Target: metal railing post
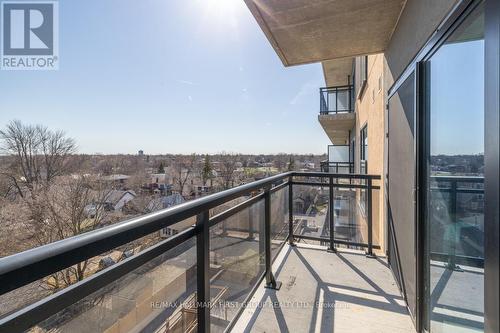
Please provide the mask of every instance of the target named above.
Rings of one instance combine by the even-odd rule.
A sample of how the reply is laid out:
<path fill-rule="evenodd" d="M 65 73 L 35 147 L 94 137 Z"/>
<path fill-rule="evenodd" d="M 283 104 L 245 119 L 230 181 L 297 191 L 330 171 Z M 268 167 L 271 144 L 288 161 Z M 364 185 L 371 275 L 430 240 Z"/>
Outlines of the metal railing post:
<path fill-rule="evenodd" d="M 210 265 L 209 228 L 209 212 L 205 211 L 197 216 L 196 225 L 199 230 L 196 237 L 197 267 L 197 332 L 210 332 L 210 274 L 209 269 Z"/>
<path fill-rule="evenodd" d="M 254 239 L 254 217 L 253 206 L 249 206 L 251 207 L 248 207 L 248 229 L 249 234 L 248 238 L 250 239 Z"/>
<path fill-rule="evenodd" d="M 266 244 L 265 240 L 266 236 L 265 237 L 266 230 L 265 223 L 265 217 L 261 214 L 260 210 L 255 210 L 259 212 L 255 217 L 258 218 L 258 224 L 259 228 L 258 233 L 259 257 L 259 264 L 261 265 L 265 265 L 266 261 L 265 260 L 265 252 Z"/>
<path fill-rule="evenodd" d="M 320 114 L 323 114 L 324 110 L 324 106 L 323 108 L 324 103 L 323 92 L 322 88 L 319 89 L 320 97 Z"/>
<path fill-rule="evenodd" d="M 266 286 L 264 287 L 271 289 L 279 290 L 281 286 L 281 282 L 276 281 L 272 272 L 271 235 L 271 196 L 270 187 L 266 187 L 264 192 L 265 214 L 265 218 L 264 222 L 265 228 L 264 234 L 265 244 L 265 260 L 266 272 L 265 270 Z"/>
<path fill-rule="evenodd" d="M 352 95 L 352 90 L 349 86 L 348 91 L 348 100 L 349 98 L 348 105 L 348 110 L 349 108 L 348 113 L 352 112 L 351 111 L 352 105 L 352 98 L 351 93 Z"/>
<path fill-rule="evenodd" d="M 372 204 L 372 179 L 368 177 L 367 181 L 367 185 L 366 189 L 367 193 L 367 208 L 368 230 L 368 246 L 367 257 L 375 258 L 373 257 L 375 257 L 373 253 L 373 237 Z"/>
<path fill-rule="evenodd" d="M 290 177 L 289 180 L 288 204 L 289 214 L 289 235 L 288 239 L 289 243 L 290 246 L 294 246 L 294 238 L 293 231 L 294 233 L 293 226 L 293 219 L 294 221 L 293 212 L 293 184 L 292 186 L 293 177 Z"/>
<path fill-rule="evenodd" d="M 335 114 L 339 113 L 338 112 L 338 106 L 339 90 L 337 87 L 335 90 Z"/>
<path fill-rule="evenodd" d="M 329 178 L 329 232 L 329 236 L 330 240 L 329 245 L 328 252 L 335 253 L 336 251 L 334 243 L 334 214 L 335 216 L 334 209 L 334 193 L 333 182 L 333 178 L 331 175 Z"/>

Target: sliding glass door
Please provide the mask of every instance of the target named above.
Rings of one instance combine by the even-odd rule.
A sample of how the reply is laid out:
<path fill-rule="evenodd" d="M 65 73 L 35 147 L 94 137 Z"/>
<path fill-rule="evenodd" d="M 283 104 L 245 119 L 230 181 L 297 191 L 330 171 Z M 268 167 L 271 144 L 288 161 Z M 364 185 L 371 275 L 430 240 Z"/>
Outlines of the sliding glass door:
<path fill-rule="evenodd" d="M 431 332 L 481 332 L 484 328 L 484 144 L 484 18 L 483 5 L 479 4 L 432 55 L 426 63 L 425 70 L 427 99 L 425 151 L 426 167 L 425 181 L 426 196 L 424 257 L 425 301 L 425 328 Z"/>

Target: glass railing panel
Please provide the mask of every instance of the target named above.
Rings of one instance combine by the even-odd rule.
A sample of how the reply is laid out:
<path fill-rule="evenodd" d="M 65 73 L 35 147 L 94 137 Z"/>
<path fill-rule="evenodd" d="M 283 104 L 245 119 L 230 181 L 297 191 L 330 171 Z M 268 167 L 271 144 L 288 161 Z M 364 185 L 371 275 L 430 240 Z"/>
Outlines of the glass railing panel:
<path fill-rule="evenodd" d="M 430 205 L 429 209 L 430 211 L 429 217 L 433 223 L 434 231 L 430 236 L 431 253 L 447 253 L 450 246 L 453 242 L 447 241 L 451 235 L 449 235 L 453 228 L 454 223 L 448 208 L 451 202 L 449 188 L 440 188 L 436 187 L 431 189 L 430 194 L 431 201 L 429 201 Z M 438 184 L 441 187 L 445 184 Z"/>
<path fill-rule="evenodd" d="M 285 187 L 275 192 L 271 193 L 271 223 L 270 228 L 271 234 L 270 236 L 271 244 L 272 260 L 276 257 L 284 241 L 288 238 L 289 230 L 289 200 L 288 202 L 289 189 L 286 185 Z"/>
<path fill-rule="evenodd" d="M 372 189 L 372 237 L 373 237 L 372 241 L 374 246 L 382 246 L 382 236 L 384 232 L 383 225 L 384 216 L 383 215 L 383 206 L 382 200 L 380 194 L 380 189 Z"/>
<path fill-rule="evenodd" d="M 48 286 L 45 279 L 41 279 L 16 289 L 0 296 L 0 318 L 1 318 L 36 302 L 52 294 L 52 290 L 49 285 Z"/>
<path fill-rule="evenodd" d="M 349 92 L 348 88 L 343 90 L 339 90 L 337 93 L 337 112 L 346 112 L 350 111 L 349 100 Z"/>
<path fill-rule="evenodd" d="M 329 88 L 322 88 L 320 92 L 320 112 L 324 114 L 329 114 L 352 112 L 353 110 L 353 98 L 352 87 L 333 87 Z"/>
<path fill-rule="evenodd" d="M 192 217 L 155 232 L 142 237 L 134 241 L 130 242 L 71 266 L 31 283 L 2 295 L 0 295 L 0 318 L 17 311 L 28 306 L 79 282 L 86 279 L 99 272 L 115 265 L 130 257 L 138 254 L 157 244 L 162 241 L 175 236 L 180 232 L 192 226 L 195 222 L 195 217 Z"/>
<path fill-rule="evenodd" d="M 210 210 L 210 217 L 214 216 L 223 212 L 235 206 L 236 206 L 249 198 L 250 197 L 244 196 L 240 197 L 238 197 L 232 200 L 226 202 L 211 209 Z"/>
<path fill-rule="evenodd" d="M 328 219 L 329 209 L 328 205 L 329 199 L 329 190 L 326 184 L 322 186 L 302 185 L 293 185 L 293 207 L 294 235 L 328 239 L 329 237 L 329 226 Z M 303 239 L 299 242 L 310 244 L 316 244 L 325 245 L 325 242 Z"/>
<path fill-rule="evenodd" d="M 443 177 L 436 177 L 430 184 L 430 218 L 436 231 L 431 236 L 431 256 L 434 260 L 446 262 L 452 265 L 459 264 L 474 267 L 482 267 L 484 259 L 484 185 L 482 179 L 463 181 L 459 179 L 453 181 L 449 178 Z"/>
<path fill-rule="evenodd" d="M 480 193 L 463 193 L 459 188 L 456 199 L 457 210 L 455 228 L 457 237 L 461 238 L 456 250 L 456 254 L 467 257 L 484 259 L 484 188 L 477 192 Z"/>
<path fill-rule="evenodd" d="M 89 332 L 187 332 L 196 327 L 196 243 L 194 237 L 178 246 L 153 259 L 142 266 L 114 281 L 109 285 L 68 307 L 64 310 L 52 316 L 31 329 L 30 332 L 66 332 L 70 333 Z"/>
<path fill-rule="evenodd" d="M 211 332 L 223 332 L 243 305 L 244 301 L 264 271 L 265 267 L 264 252 L 264 200 L 260 200 L 225 220 L 210 228 L 210 291 L 212 304 L 211 309 Z"/>
<path fill-rule="evenodd" d="M 334 188 L 334 211 L 335 239 L 344 242 L 351 242 L 360 243 L 364 241 L 363 233 L 366 229 L 366 217 L 361 210 L 359 206 L 359 201 L 360 197 L 359 193 L 360 189 L 342 188 Z M 346 246 L 341 244 L 340 246 Z"/>

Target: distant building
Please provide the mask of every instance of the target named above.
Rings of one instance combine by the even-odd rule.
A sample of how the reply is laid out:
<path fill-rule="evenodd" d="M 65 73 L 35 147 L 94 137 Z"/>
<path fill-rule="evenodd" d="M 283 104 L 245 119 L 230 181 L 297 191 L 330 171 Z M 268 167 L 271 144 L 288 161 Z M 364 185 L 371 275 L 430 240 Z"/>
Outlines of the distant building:
<path fill-rule="evenodd" d="M 126 182 L 130 177 L 131 176 L 120 174 L 113 174 L 111 175 L 102 177 L 103 180 L 106 181 L 112 182 L 118 184 L 125 184 Z"/>
<path fill-rule="evenodd" d="M 139 150 L 138 153 L 139 156 L 143 156 L 144 155 L 144 151 L 143 150 Z"/>
<path fill-rule="evenodd" d="M 185 202 L 184 198 L 178 193 L 173 193 L 173 194 L 156 198 L 150 201 L 147 207 L 147 211 L 152 212 L 163 209 L 169 208 Z"/>
<path fill-rule="evenodd" d="M 191 196 L 195 197 L 199 197 L 211 193 L 212 188 L 211 186 L 199 185 L 191 185 Z"/>
<path fill-rule="evenodd" d="M 131 201 L 138 195 L 133 191 L 112 190 L 104 197 L 104 206 L 106 210 L 111 211 L 120 211 L 127 203 Z"/>
<path fill-rule="evenodd" d="M 165 195 L 167 196 L 172 194 L 173 185 L 172 184 L 172 180 L 170 176 L 168 174 L 164 173 L 155 173 L 150 175 L 150 181 L 147 185 L 147 188 L 151 191 L 158 194 Z"/>
<path fill-rule="evenodd" d="M 315 169 L 315 163 L 309 162 L 304 162 L 303 167 L 306 169 L 310 169 L 308 170 Z"/>
<path fill-rule="evenodd" d="M 184 203 L 185 199 L 178 193 L 174 193 L 174 194 L 167 196 L 156 198 L 150 201 L 147 207 L 148 211 L 152 212 L 173 207 L 180 204 Z M 164 238 L 168 238 L 175 235 L 181 231 L 195 224 L 196 220 L 194 217 L 192 217 L 165 228 L 161 229 L 159 232 L 160 237 Z"/>

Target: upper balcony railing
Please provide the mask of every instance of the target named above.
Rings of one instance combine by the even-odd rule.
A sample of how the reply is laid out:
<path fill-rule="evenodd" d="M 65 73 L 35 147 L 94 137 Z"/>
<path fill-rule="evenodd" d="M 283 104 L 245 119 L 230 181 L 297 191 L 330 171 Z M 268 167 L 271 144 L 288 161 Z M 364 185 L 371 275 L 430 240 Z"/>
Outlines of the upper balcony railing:
<path fill-rule="evenodd" d="M 273 277 L 272 263 L 285 243 L 304 240 L 320 242 L 333 250 L 339 245 L 366 249 L 370 256 L 379 239 L 372 212 L 372 201 L 379 197 L 371 193 L 379 190 L 379 176 L 301 172 L 288 172 L 200 198 L 177 206 L 108 226 L 0 259 L 0 332 L 21 332 L 39 329 L 73 332 L 122 332 L 138 330 L 145 332 L 205 332 L 231 329 L 259 284 L 264 278 L 268 287 L 275 288 L 280 287 Z M 177 234 L 118 262 L 52 293 L 33 300 L 34 283 L 55 282 L 59 273 L 71 280 L 70 268 L 80 264 L 92 265 L 93 260 L 135 241 L 139 241 L 164 229 L 194 217 L 194 224 L 189 224 Z M 366 194 L 368 209 L 363 221 L 358 221 L 359 215 L 354 210 L 361 191 Z M 24 304 L 7 310 L 5 300 L 17 300 L 21 297 L 28 298 Z M 221 212 L 215 212 L 222 206 L 226 208 Z"/>
<path fill-rule="evenodd" d="M 349 113 L 354 112 L 354 102 L 353 85 L 348 85 L 346 86 L 326 87 L 320 88 L 320 114 L 328 114 Z"/>
<path fill-rule="evenodd" d="M 321 161 L 320 164 L 321 171 L 324 172 L 334 173 L 345 174 L 354 173 L 354 163 L 352 162 L 339 162 Z"/>
<path fill-rule="evenodd" d="M 459 265 L 483 268 L 484 264 L 484 177 L 472 176 L 431 176 L 430 181 L 430 222 L 434 228 L 431 236 L 431 259 L 441 262 L 445 262 L 452 269 Z"/>

